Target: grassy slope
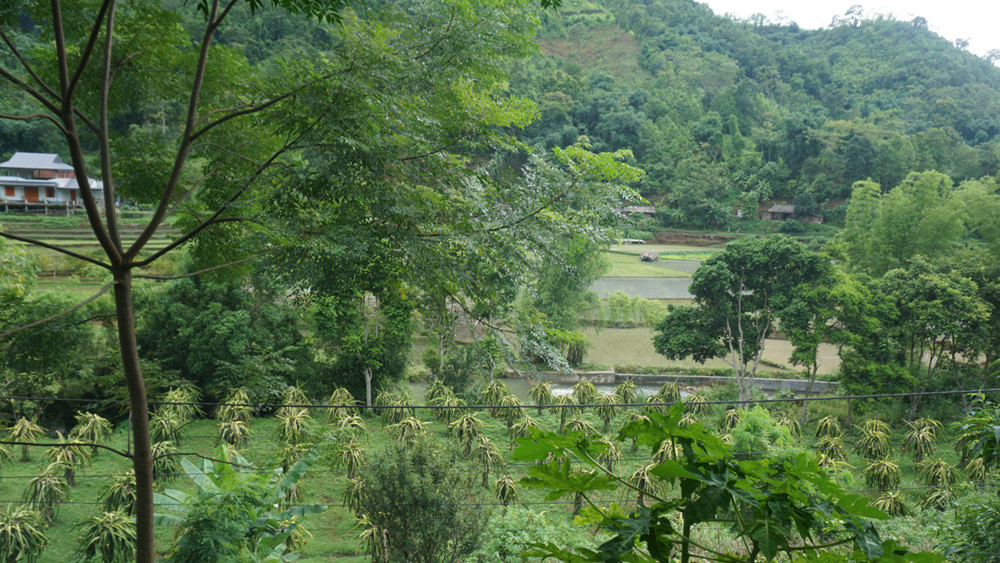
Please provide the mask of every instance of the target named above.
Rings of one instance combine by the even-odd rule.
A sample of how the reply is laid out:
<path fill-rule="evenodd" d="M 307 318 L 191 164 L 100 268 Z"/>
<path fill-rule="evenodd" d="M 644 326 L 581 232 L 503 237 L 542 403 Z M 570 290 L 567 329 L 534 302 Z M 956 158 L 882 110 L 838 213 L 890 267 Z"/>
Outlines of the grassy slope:
<path fill-rule="evenodd" d="M 353 515 L 339 505 L 346 482 L 344 470 L 332 463 L 333 448 L 328 446 L 308 477 L 303 481 L 305 497 L 303 502 L 328 504 L 330 508 L 324 513 L 307 517 L 306 524 L 312 536 L 304 548 L 302 561 L 366 561 L 361 554 Z M 73 524 L 97 511 L 96 501 L 98 489 L 107 476 L 125 471 L 128 461 L 104 451 L 91 465 L 78 472 L 78 485 L 70 494 L 71 504 L 61 505 L 57 522 L 48 532 L 51 543 L 42 558 L 46 561 L 68 561 L 75 548 L 78 531 Z M 13 461 L 3 467 L 0 482 L 0 496 L 6 503 L 17 503 L 22 496 L 25 480 L 36 474 L 44 464 L 40 448 L 33 448 L 29 462 Z M 271 419 L 256 419 L 252 422 L 253 442 L 245 454 L 251 462 L 266 467 L 277 450 L 274 434 L 275 422 Z M 216 424 L 213 420 L 199 420 L 186 427 L 182 451 L 210 454 L 215 446 Z M 504 424 L 481 412 L 478 416 L 487 423 L 486 433 L 509 461 L 508 441 Z M 368 418 L 367 423 L 371 433 L 360 440 L 373 451 L 394 439 L 384 428 L 378 418 Z M 916 542 L 926 542 L 920 547 L 929 548 L 933 539 L 913 528 L 914 519 L 896 519 L 889 524 L 894 531 Z M 648 463 L 650 452 L 644 446 L 634 453 L 623 443 L 624 461 L 619 473 L 628 474 L 641 464 Z M 844 475 L 848 488 L 864 489 L 861 471 L 866 463 L 852 452 L 848 458 L 854 476 Z M 904 470 L 903 487 L 918 486 L 912 460 L 902 455 L 897 444 L 893 458 Z M 838 402 L 811 404 L 813 421 L 829 413 L 843 417 L 846 409 Z M 544 510 L 553 518 L 571 518 L 570 507 L 565 504 L 532 505 L 536 511 Z M 442 440 L 448 440 L 443 423 L 431 419 L 428 411 L 417 411 L 418 418 L 431 422 L 428 432 Z M 722 546 L 731 545 L 732 539 L 725 530 L 709 533 L 701 529 L 707 543 Z M 527 413 L 547 428 L 556 429 L 559 419 L 548 411 L 540 415 L 535 409 L 527 409 Z M 160 528 L 157 534 L 157 547 L 161 552 L 169 545 L 172 535 L 171 528 Z M 951 443 L 944 442 L 938 454 L 953 464 L 958 461 Z M 501 470 L 518 477 L 524 474 L 526 465 L 508 462 Z M 522 500 L 533 503 L 543 501 L 541 492 L 522 488 Z M 127 449 L 124 424 L 117 431 L 112 446 Z M 811 425 L 802 431 L 801 446 L 808 448 L 814 444 Z M 924 491 L 906 491 L 907 502 L 915 508 Z M 172 488 L 186 489 L 190 484 L 186 477 L 181 477 L 168 484 Z M 314 436 L 323 436 L 331 427 L 317 419 Z M 715 413 L 703 421 L 712 428 L 722 408 L 716 407 Z M 469 471 L 480 472 L 478 465 L 470 460 L 461 463 Z M 604 424 L 590 413 L 585 417 L 599 429 Z M 597 498 L 618 499 L 620 493 L 602 493 Z M 903 429 L 897 429 L 892 441 L 902 441 Z M 781 406 L 791 414 L 797 414 L 798 406 Z M 624 418 L 620 414 L 611 427 L 616 428 Z M 917 519 L 926 518 L 926 514 L 917 514 Z M 499 473 L 493 471 L 491 479 Z"/>

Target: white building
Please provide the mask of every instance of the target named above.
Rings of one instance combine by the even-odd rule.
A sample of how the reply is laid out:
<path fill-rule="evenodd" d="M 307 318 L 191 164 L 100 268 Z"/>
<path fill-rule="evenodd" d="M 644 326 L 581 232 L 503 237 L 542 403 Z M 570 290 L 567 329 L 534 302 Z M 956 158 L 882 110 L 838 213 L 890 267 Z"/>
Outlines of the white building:
<path fill-rule="evenodd" d="M 31 153 L 17 152 L 6 162 L 0 163 L 0 202 L 22 203 L 82 205 L 82 198 L 79 185 L 75 177 L 73 167 L 63 162 L 57 154 Z M 98 202 L 103 202 L 103 182 L 91 179 L 89 183 L 92 191 Z"/>

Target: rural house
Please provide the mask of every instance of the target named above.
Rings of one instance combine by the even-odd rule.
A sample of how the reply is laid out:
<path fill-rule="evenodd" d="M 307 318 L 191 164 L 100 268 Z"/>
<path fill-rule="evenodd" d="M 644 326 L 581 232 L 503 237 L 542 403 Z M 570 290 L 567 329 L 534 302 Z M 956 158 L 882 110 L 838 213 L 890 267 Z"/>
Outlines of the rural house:
<path fill-rule="evenodd" d="M 72 166 L 65 163 L 55 154 L 17 152 L 8 160 L 0 164 L 0 203 L 8 204 L 15 203 L 26 207 L 34 205 L 61 204 L 69 206 L 82 205 L 82 199 Z M 90 179 L 90 186 L 98 202 L 103 202 L 103 185 L 101 181 Z"/>
<path fill-rule="evenodd" d="M 783 221 L 794 218 L 803 223 L 823 223 L 824 219 L 822 215 L 814 214 L 809 214 L 799 217 L 795 217 L 795 206 L 790 204 L 776 204 L 763 213 L 761 218 L 765 220 L 776 221 Z"/>

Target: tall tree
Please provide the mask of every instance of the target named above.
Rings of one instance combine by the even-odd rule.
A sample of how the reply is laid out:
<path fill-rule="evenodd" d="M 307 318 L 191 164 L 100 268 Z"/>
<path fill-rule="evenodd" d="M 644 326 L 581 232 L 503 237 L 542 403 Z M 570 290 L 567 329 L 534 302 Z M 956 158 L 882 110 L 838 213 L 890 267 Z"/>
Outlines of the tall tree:
<path fill-rule="evenodd" d="M 195 4 L 203 20 L 192 36 L 159 1 L 82 0 L 77 2 L 18 0 L 0 6 L 1 78 L 32 103 L 22 111 L 0 116 L 17 121 L 45 120 L 63 137 L 89 224 L 105 256 L 98 259 L 52 244 L 2 231 L 0 236 L 42 246 L 105 269 L 113 290 L 120 352 L 132 417 L 136 495 L 137 561 L 153 562 L 153 485 L 147 397 L 136 341 L 132 286 L 141 269 L 183 246 L 193 247 L 206 269 L 253 258 L 259 252 L 269 252 L 290 239 L 264 236 L 263 222 L 279 203 L 297 204 L 298 218 L 315 217 L 340 203 L 353 206 L 369 192 L 393 188 L 399 217 L 418 217 L 418 221 L 379 225 L 383 230 L 406 229 L 438 219 L 420 234 L 433 236 L 435 226 L 448 227 L 463 217 L 433 214 L 436 204 L 454 196 L 448 188 L 470 185 L 466 158 L 455 158 L 467 138 L 499 140 L 493 131 L 530 120 L 532 108 L 503 96 L 499 61 L 528 49 L 533 19 L 525 15 L 524 4 L 496 6 L 458 0 L 426 5 L 388 5 L 342 13 L 346 0 L 245 0 L 250 9 L 280 8 L 325 20 L 344 20 L 355 33 L 341 33 L 335 43 L 337 56 L 281 61 L 254 69 L 236 50 L 214 46 L 215 37 L 241 0 L 198 0 Z M 120 196 L 153 206 L 154 211 L 135 241 L 123 239 L 115 205 Z M 308 209 L 303 190 L 287 189 L 290 184 L 329 187 L 332 180 L 354 176 L 347 186 L 356 197 L 342 199 L 327 189 L 310 194 L 327 205 Z M 163 248 L 151 251 L 147 246 L 169 216 L 179 211 L 186 213 L 182 234 Z M 317 149 L 325 144 L 327 169 L 339 173 L 317 182 L 318 167 L 303 166 L 302 153 L 307 146 Z M 437 108 L 450 103 L 462 119 L 410 121 L 424 105 Z M 143 107 L 170 108 L 157 128 L 141 120 Z M 452 33 L 450 22 L 467 31 L 492 23 L 495 33 Z M 516 224 L 524 207 L 510 206 L 511 214 L 496 225 Z M 406 176 L 415 171 L 442 180 L 431 185 Z M 103 181 L 103 203 L 92 188 L 91 179 Z M 378 133 L 361 140 L 349 136 L 357 130 Z M 437 83 L 429 79 L 448 70 L 450 81 Z M 394 41 L 409 41 L 409 49 L 397 50 Z M 468 42 L 464 46 L 444 41 L 454 36 Z M 541 0 L 543 6 L 558 4 L 557 0 Z M 87 158 L 88 149 L 98 154 L 94 161 Z"/>
<path fill-rule="evenodd" d="M 805 284 L 818 284 L 830 275 L 830 265 L 823 259 L 792 239 L 780 236 L 767 238 L 745 238 L 730 243 L 724 250 L 703 263 L 693 275 L 690 291 L 695 297 L 694 309 L 673 308 L 657 326 L 653 341 L 656 351 L 671 359 L 680 359 L 690 355 L 698 362 L 713 357 L 727 356 L 737 381 L 740 399 L 744 404 L 749 400 L 752 384 L 763 353 L 766 338 L 775 327 L 781 311 L 792 303 L 796 289 Z"/>

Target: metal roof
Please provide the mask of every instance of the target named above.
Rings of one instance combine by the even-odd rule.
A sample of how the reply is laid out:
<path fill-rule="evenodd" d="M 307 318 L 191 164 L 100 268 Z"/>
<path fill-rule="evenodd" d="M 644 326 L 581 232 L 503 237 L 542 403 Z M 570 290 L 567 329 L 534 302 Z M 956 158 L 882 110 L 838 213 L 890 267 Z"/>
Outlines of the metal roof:
<path fill-rule="evenodd" d="M 768 213 L 787 213 L 789 214 L 794 213 L 794 205 L 784 204 L 777 204 L 768 209 Z"/>
<path fill-rule="evenodd" d="M 55 170 L 72 171 L 73 167 L 63 162 L 61 158 L 56 154 L 46 153 L 37 153 L 17 152 L 7 161 L 0 164 L 0 168 L 39 170 Z"/>
<path fill-rule="evenodd" d="M 17 177 L 5 176 L 0 176 L 0 186 L 13 186 L 36 187 L 55 187 L 56 183 L 52 180 L 47 180 L 29 179 Z"/>

